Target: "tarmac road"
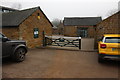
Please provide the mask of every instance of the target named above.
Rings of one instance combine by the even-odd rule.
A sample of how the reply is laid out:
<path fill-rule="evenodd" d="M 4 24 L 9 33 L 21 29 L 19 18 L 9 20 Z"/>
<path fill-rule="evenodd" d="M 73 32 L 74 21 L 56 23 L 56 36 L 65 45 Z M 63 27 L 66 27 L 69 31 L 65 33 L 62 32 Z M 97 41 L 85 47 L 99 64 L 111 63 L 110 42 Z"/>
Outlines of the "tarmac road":
<path fill-rule="evenodd" d="M 92 52 L 76 51 L 63 50 L 51 49 L 30 49 L 28 53 L 25 61 L 20 63 L 16 63 L 11 61 L 8 59 L 4 59 L 3 62 L 3 67 L 2 65 L 3 71 L 3 78 L 118 78 L 118 74 L 120 71 L 120 67 L 118 67 L 118 62 L 114 61 L 109 61 L 102 64 L 98 63 L 97 60 L 97 52 Z"/>

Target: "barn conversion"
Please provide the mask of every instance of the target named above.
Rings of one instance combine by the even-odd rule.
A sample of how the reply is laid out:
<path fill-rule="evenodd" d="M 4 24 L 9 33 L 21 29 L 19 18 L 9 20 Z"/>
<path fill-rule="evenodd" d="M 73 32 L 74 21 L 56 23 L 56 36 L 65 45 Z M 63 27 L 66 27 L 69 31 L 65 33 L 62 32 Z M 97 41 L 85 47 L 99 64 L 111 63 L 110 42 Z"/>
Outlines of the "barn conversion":
<path fill-rule="evenodd" d="M 101 17 L 65 17 L 63 22 L 64 24 L 64 35 L 67 36 L 77 36 L 90 38 L 94 38 L 96 33 L 96 25 L 100 22 L 102 21 Z"/>
<path fill-rule="evenodd" d="M 97 30 L 96 28 L 97 35 L 97 39 L 100 39 L 103 35 L 104 34 L 120 34 L 120 11 L 118 11 L 118 12 L 105 19 L 98 24 L 97 25 Z"/>
<path fill-rule="evenodd" d="M 97 25 L 96 32 L 96 36 L 95 41 L 96 45 L 94 46 L 98 47 L 97 46 L 98 41 L 102 38 L 103 34 L 120 34 L 120 11 L 118 11 L 118 12 L 110 16 L 99 23 Z"/>
<path fill-rule="evenodd" d="M 53 26 L 49 20 L 41 9 L 40 7 L 33 7 L 35 8 L 31 8 L 23 10 L 17 10 L 10 12 L 12 11 L 8 12 L 2 12 L 2 24 L 1 28 L 2 32 L 3 33 L 9 38 L 11 39 L 24 40 L 27 42 L 27 46 L 30 48 L 41 47 L 43 45 L 43 41 L 44 35 L 46 35 L 51 36 L 52 34 L 52 26 Z"/>

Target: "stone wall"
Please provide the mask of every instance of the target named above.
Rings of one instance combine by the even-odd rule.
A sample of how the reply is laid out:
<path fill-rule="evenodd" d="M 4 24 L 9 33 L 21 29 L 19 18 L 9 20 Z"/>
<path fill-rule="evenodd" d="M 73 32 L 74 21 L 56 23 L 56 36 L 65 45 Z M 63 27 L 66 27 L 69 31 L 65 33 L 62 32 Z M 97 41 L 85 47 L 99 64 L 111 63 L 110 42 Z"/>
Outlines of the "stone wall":
<path fill-rule="evenodd" d="M 95 29 L 96 31 L 96 27 L 92 26 L 65 26 L 64 29 L 64 35 L 67 36 L 75 36 L 76 38 L 77 34 L 77 28 L 87 28 L 87 37 L 90 38 L 94 38 L 96 33 Z"/>
<path fill-rule="evenodd" d="M 59 31 L 58 28 L 52 28 L 52 34 L 55 35 L 59 35 Z"/>
<path fill-rule="evenodd" d="M 104 34 L 115 34 L 120 33 L 120 27 L 118 23 L 118 20 L 120 23 L 120 17 L 119 19 L 118 13 L 115 14 L 107 18 L 101 22 L 97 25 L 97 32 L 96 30 L 97 34 L 97 39 L 101 38 L 103 35 Z M 120 13 L 119 12 L 119 14 L 120 14 Z"/>
<path fill-rule="evenodd" d="M 96 35 L 97 35 L 95 39 L 96 41 L 95 40 L 96 46 L 97 49 L 97 45 L 100 38 L 101 39 L 104 33 L 105 34 L 120 34 L 120 23 L 119 25 L 120 21 L 120 12 L 117 13 L 105 19 L 101 22 L 98 24 L 97 23 Z"/>
<path fill-rule="evenodd" d="M 73 37 L 77 36 L 77 27 L 75 26 L 64 26 L 64 36 L 69 36 Z"/>
<path fill-rule="evenodd" d="M 88 38 L 95 38 L 96 36 L 96 27 L 94 26 L 90 26 L 87 31 L 88 31 Z"/>
<path fill-rule="evenodd" d="M 18 36 L 19 31 L 19 27 L 13 27 L 9 28 L 11 27 L 5 27 L 7 28 L 2 28 L 1 30 L 3 34 L 7 37 L 11 39 L 15 39 L 18 40 L 19 38 L 19 34 Z"/>
<path fill-rule="evenodd" d="M 20 38 L 21 39 L 25 40 L 27 42 L 27 46 L 30 48 L 41 47 L 43 44 L 43 30 L 45 33 L 45 35 L 50 36 L 52 35 L 52 26 L 51 25 L 46 18 L 40 11 L 41 10 L 38 10 L 35 12 L 27 19 L 21 24 L 19 28 L 20 30 L 19 34 Z M 38 38 L 34 38 L 34 35 L 33 34 L 34 28 L 38 28 L 39 30 L 39 37 Z M 38 12 L 40 15 L 40 19 L 38 19 L 38 14 L 37 16 Z"/>

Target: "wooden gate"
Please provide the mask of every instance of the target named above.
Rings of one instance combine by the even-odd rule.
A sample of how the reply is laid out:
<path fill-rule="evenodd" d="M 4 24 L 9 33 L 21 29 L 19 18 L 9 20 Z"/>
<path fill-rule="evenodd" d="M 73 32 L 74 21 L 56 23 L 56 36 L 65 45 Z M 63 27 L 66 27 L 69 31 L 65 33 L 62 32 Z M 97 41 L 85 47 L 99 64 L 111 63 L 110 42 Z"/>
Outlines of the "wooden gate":
<path fill-rule="evenodd" d="M 79 47 L 77 48 L 81 49 L 81 37 L 71 37 L 57 36 L 45 36 L 45 46 L 50 45 L 54 46 L 67 47 Z"/>

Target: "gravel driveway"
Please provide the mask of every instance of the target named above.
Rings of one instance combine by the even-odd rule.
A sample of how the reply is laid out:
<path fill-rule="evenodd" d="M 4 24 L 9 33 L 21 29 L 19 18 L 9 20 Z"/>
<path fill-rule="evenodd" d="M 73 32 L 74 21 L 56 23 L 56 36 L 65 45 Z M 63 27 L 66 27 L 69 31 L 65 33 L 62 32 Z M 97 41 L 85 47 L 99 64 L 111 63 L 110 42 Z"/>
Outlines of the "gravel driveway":
<path fill-rule="evenodd" d="M 118 66 L 117 62 L 113 61 L 110 61 L 103 64 L 99 64 L 97 61 L 97 52 L 91 52 L 77 51 L 79 50 L 73 51 L 66 50 L 48 49 L 30 49 L 28 53 L 25 61 L 20 63 L 16 63 L 11 61 L 8 59 L 3 61 L 3 78 L 117 78 L 118 76 L 118 72 L 120 68 Z"/>

